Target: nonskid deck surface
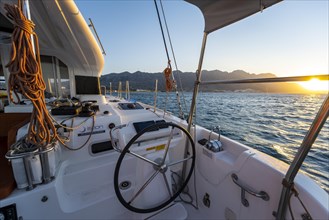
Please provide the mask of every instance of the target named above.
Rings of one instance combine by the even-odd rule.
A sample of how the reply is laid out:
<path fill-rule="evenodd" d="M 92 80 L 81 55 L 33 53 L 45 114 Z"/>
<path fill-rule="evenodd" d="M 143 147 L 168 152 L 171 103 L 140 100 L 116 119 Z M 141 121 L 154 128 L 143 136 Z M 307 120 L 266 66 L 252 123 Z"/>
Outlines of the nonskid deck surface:
<path fill-rule="evenodd" d="M 133 219 L 138 220 L 151 220 L 162 219 L 166 219 L 170 220 L 171 219 L 180 220 L 191 219 L 189 214 L 188 213 L 185 206 L 181 203 L 173 203 L 163 209 L 156 212 L 143 214 L 137 213 L 132 212 L 128 210 L 120 214 L 116 215 L 112 213 L 110 213 L 106 216 L 99 216 L 95 215 L 93 219 L 104 219 L 123 220 L 129 220 Z M 193 218 L 192 219 L 200 219 L 199 217 Z M 89 220 L 89 217 L 85 218 Z"/>

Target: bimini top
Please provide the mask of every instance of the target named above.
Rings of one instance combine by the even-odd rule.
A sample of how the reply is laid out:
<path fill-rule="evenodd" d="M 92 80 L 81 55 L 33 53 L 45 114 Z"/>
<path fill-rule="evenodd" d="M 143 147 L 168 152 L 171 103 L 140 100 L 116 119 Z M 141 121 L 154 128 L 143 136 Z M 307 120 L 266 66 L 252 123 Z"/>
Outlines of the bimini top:
<path fill-rule="evenodd" d="M 96 40 L 89 27 L 73 0 L 58 1 L 54 0 L 39 0 L 37 1 L 29 1 L 31 15 L 32 21 L 36 24 L 35 31 L 38 36 L 40 48 L 40 53 L 43 55 L 55 56 L 72 68 L 72 73 L 77 75 L 92 76 L 100 76 L 104 65 L 104 58 Z M 0 5 L 0 29 L 0 41 L 4 42 L 12 32 L 13 26 L 5 16 L 6 12 L 3 7 L 5 3 L 10 4 L 17 4 L 17 0 L 1 0 Z"/>
<path fill-rule="evenodd" d="M 205 20 L 205 28 L 204 32 L 209 33 L 238 21 L 247 17 L 253 14 L 263 10 L 283 0 L 184 0 L 197 6 L 202 12 Z"/>

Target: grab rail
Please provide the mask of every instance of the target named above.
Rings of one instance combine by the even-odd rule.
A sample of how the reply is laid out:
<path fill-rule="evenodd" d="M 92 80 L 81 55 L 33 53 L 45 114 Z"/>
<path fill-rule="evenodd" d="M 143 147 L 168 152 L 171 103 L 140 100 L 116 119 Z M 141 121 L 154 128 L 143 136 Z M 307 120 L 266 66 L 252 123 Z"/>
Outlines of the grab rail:
<path fill-rule="evenodd" d="M 50 169 L 49 162 L 48 154 L 49 152 L 54 150 L 55 149 L 55 145 L 53 144 L 49 144 L 52 146 L 41 149 L 35 149 L 28 152 L 15 152 L 15 149 L 12 149 L 7 152 L 5 156 L 8 160 L 11 160 L 22 159 L 24 165 L 24 169 L 26 177 L 27 185 L 26 190 L 31 190 L 35 187 L 33 183 L 33 176 L 32 169 L 31 165 L 29 161 L 29 157 L 37 156 L 38 155 L 40 156 L 42 172 L 43 183 L 49 183 L 53 178 L 50 173 Z M 24 141 L 23 137 L 22 139 L 14 144 L 15 147 L 19 144 L 24 144 L 23 139 Z"/>
<path fill-rule="evenodd" d="M 52 147 L 48 147 L 42 150 L 36 149 L 34 151 L 21 153 L 15 153 L 15 151 L 14 150 L 10 150 L 5 154 L 6 159 L 10 160 L 22 158 L 26 157 L 39 155 L 47 153 L 53 150 L 54 148 L 54 146 L 50 146 Z"/>
<path fill-rule="evenodd" d="M 247 192 L 252 195 L 259 198 L 263 199 L 265 201 L 269 201 L 270 197 L 269 196 L 265 191 L 255 192 L 254 190 L 250 189 L 250 187 L 245 185 L 245 184 L 238 181 L 238 177 L 234 172 L 231 176 L 233 182 L 241 188 L 241 202 L 245 207 L 249 207 L 249 203 L 245 196 L 245 192 Z"/>
<path fill-rule="evenodd" d="M 102 50 L 102 54 L 106 55 L 105 49 L 104 48 L 99 37 L 95 27 L 91 19 L 92 18 L 89 18 L 90 24 L 88 26 L 92 28 L 95 34 L 100 46 Z"/>
<path fill-rule="evenodd" d="M 116 143 L 118 140 L 119 139 L 114 139 L 113 135 L 112 134 L 113 131 L 119 129 L 123 128 L 127 126 L 128 125 L 124 124 L 122 125 L 121 125 L 114 127 L 110 129 L 110 140 L 114 150 L 120 153 L 122 153 L 122 151 L 116 144 Z"/>

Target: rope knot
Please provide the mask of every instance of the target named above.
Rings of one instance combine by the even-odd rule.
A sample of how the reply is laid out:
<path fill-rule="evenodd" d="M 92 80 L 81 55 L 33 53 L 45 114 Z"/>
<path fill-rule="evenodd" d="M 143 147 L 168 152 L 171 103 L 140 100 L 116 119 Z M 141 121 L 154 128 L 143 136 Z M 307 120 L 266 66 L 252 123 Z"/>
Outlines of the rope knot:
<path fill-rule="evenodd" d="M 34 34 L 34 29 L 35 25 L 32 21 L 28 20 L 21 19 L 17 19 L 16 21 L 15 19 L 15 25 L 19 28 L 23 30 L 29 34 L 29 35 Z"/>
<path fill-rule="evenodd" d="M 35 25 L 32 21 L 27 19 L 24 15 L 21 9 L 16 5 L 10 6 L 12 5 L 5 4 L 4 8 L 8 11 L 7 12 L 6 14 L 9 19 L 13 21 L 15 26 L 25 31 L 29 34 L 34 34 L 34 29 Z"/>

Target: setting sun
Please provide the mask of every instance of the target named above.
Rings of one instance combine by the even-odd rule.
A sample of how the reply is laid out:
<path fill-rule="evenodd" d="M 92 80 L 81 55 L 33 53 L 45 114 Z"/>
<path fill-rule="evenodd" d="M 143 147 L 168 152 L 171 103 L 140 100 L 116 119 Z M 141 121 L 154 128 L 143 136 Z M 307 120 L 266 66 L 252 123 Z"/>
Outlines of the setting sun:
<path fill-rule="evenodd" d="M 314 91 L 328 91 L 329 89 L 329 81 L 321 81 L 316 78 L 314 78 L 309 81 L 303 82 L 299 82 L 300 85 L 309 90 Z"/>

